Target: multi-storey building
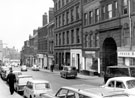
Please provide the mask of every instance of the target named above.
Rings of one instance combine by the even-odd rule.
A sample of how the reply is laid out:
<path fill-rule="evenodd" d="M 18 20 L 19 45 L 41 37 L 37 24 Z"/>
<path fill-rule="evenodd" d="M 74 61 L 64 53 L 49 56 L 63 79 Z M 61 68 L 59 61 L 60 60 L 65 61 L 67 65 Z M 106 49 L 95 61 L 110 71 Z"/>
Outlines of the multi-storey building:
<path fill-rule="evenodd" d="M 47 27 L 48 33 L 48 67 L 49 69 L 51 65 L 53 60 L 54 60 L 54 28 L 55 24 L 54 26 L 54 21 L 53 21 L 49 22 L 49 23 Z"/>
<path fill-rule="evenodd" d="M 83 5 L 83 39 L 84 37 L 83 44 L 83 49 L 84 51 L 86 55 L 89 54 L 89 58 L 94 58 L 94 62 L 95 58 L 98 58 L 100 62 L 95 61 L 99 64 L 92 65 L 90 66 L 98 68 L 99 72 L 101 71 L 105 71 L 107 66 L 121 64 L 129 66 L 130 65 L 134 65 L 135 60 L 134 57 L 134 50 L 135 40 L 134 36 L 135 32 L 135 7 L 135 1 L 133 0 L 84 0 L 84 3 L 87 3 Z M 87 50 L 87 47 L 89 47 L 88 50 L 90 51 L 86 51 L 84 50 Z M 86 60 L 86 65 L 87 63 L 87 58 Z M 88 63 L 89 65 L 89 60 Z M 92 21 L 91 19 L 92 17 Z M 91 57 L 90 55 L 91 53 Z"/>
<path fill-rule="evenodd" d="M 82 50 L 82 33 L 81 35 L 82 29 L 82 20 L 81 11 L 82 13 L 81 6 L 81 0 L 53 0 L 54 2 L 54 6 L 55 26 L 54 32 L 55 40 L 54 48 L 55 54 L 55 61 L 57 65 L 58 69 L 61 69 L 63 65 L 65 65 L 76 66 L 76 67 L 78 70 L 78 72 L 81 68 Z"/>
<path fill-rule="evenodd" d="M 99 43 L 99 31 L 98 33 L 99 27 L 99 19 L 100 15 L 99 17 L 100 9 L 99 11 L 100 7 L 100 0 L 82 0 L 83 17 L 83 42 L 82 47 L 83 45 L 82 51 L 82 55 L 84 59 L 82 59 L 83 70 L 90 72 L 92 71 L 93 73 L 93 69 L 96 70 L 98 69 L 99 53 L 100 48 Z"/>

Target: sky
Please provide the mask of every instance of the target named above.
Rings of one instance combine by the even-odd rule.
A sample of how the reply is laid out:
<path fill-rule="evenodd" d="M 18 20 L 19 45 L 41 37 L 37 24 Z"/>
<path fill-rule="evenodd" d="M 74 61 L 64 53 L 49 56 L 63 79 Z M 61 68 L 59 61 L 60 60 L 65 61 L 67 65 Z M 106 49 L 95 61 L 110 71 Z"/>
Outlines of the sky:
<path fill-rule="evenodd" d="M 3 47 L 7 47 L 6 46 L 10 48 L 15 47 L 18 51 L 22 51 L 21 50 L 24 44 L 24 41 L 28 40 L 31 33 L 31 35 L 33 34 L 33 30 L 38 28 L 42 26 L 42 16 L 46 11 L 48 14 L 49 7 L 54 7 L 53 0 L 0 0 L 0 41 L 1 39 L 3 43 Z"/>

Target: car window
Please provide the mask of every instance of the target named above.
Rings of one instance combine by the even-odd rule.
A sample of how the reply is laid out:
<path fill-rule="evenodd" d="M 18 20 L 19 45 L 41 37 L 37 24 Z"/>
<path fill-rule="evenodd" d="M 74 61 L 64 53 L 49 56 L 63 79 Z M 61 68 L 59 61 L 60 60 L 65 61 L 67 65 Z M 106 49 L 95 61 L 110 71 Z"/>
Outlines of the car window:
<path fill-rule="evenodd" d="M 62 89 L 64 88 L 60 89 L 56 95 L 56 97 L 61 98 L 66 98 L 66 97 L 68 90 L 66 89 Z"/>
<path fill-rule="evenodd" d="M 79 98 L 91 98 L 93 97 L 82 95 L 83 94 L 79 94 Z"/>
<path fill-rule="evenodd" d="M 129 90 L 130 89 L 135 87 L 135 80 L 130 80 L 126 82 L 126 84 Z"/>
<path fill-rule="evenodd" d="M 125 87 L 124 83 L 120 81 L 116 81 L 116 88 L 125 88 Z"/>
<path fill-rule="evenodd" d="M 110 81 L 108 84 L 108 87 L 114 87 L 114 83 L 116 83 L 114 81 Z"/>
<path fill-rule="evenodd" d="M 29 82 L 28 81 L 26 86 L 30 89 L 33 89 L 33 87 L 32 83 Z"/>
<path fill-rule="evenodd" d="M 50 84 L 48 83 L 39 83 L 35 84 L 35 89 L 38 90 L 49 89 L 50 88 Z"/>

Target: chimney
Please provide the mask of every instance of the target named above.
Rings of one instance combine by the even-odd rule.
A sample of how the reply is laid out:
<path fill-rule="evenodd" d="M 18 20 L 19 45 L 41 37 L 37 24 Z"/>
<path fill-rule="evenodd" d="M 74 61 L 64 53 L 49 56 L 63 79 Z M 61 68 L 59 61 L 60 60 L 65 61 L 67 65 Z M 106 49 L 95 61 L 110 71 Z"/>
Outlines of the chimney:
<path fill-rule="evenodd" d="M 54 18 L 54 8 L 49 8 L 49 22 L 51 22 Z"/>
<path fill-rule="evenodd" d="M 43 26 L 47 24 L 48 23 L 47 20 L 47 13 L 44 13 L 43 18 Z"/>

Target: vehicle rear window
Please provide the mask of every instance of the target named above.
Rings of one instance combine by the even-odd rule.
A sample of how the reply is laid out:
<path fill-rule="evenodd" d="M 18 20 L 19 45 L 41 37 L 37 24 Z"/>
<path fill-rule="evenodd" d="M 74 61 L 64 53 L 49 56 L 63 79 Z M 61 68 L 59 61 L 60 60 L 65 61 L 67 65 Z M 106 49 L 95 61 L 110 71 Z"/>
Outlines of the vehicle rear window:
<path fill-rule="evenodd" d="M 135 80 L 130 80 L 126 82 L 127 85 L 129 89 L 134 88 L 135 86 Z"/>
<path fill-rule="evenodd" d="M 33 79 L 30 77 L 24 77 L 19 79 L 19 84 L 26 85 L 28 83 L 26 82 Z"/>
<path fill-rule="evenodd" d="M 109 68 L 108 72 L 109 74 L 113 74 L 115 76 L 129 76 L 129 73 L 128 68 Z"/>
<path fill-rule="evenodd" d="M 130 68 L 131 76 L 134 77 L 135 77 L 135 68 Z"/>
<path fill-rule="evenodd" d="M 35 89 L 37 90 L 50 89 L 50 84 L 48 83 L 38 83 L 36 84 L 35 85 Z"/>

